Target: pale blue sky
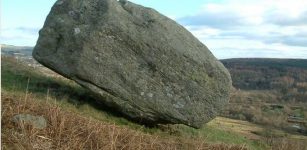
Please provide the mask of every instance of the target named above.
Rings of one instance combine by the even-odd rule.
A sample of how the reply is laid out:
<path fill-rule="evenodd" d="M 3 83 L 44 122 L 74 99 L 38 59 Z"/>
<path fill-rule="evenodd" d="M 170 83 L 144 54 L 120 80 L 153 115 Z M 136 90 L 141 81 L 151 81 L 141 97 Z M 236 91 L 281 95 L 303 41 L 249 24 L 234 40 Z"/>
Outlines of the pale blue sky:
<path fill-rule="evenodd" d="M 1 44 L 8 44 L 22 46 L 34 46 L 36 42 L 38 35 L 38 31 L 43 25 L 44 21 L 50 10 L 55 1 L 56 0 L 2 0 L 1 3 Z"/>
<path fill-rule="evenodd" d="M 210 0 L 197 0 L 189 1 L 167 0 L 131 0 L 131 1 L 145 6 L 154 8 L 163 14 L 175 20 L 184 26 L 209 48 L 217 58 L 253 57 L 290 58 L 307 58 L 307 6 L 307 0 Z M 56 0 L 1 0 L 1 44 L 8 44 L 20 46 L 34 46 L 38 37 L 38 31 L 43 25 L 45 19 L 55 1 Z"/>

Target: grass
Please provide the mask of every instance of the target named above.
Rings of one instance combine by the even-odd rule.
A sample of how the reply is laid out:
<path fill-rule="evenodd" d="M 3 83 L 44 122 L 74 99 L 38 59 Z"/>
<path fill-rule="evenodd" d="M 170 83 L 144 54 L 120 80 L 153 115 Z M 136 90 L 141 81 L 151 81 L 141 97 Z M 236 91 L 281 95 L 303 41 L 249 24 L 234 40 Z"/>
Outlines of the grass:
<path fill-rule="evenodd" d="M 213 124 L 209 124 L 200 129 L 195 129 L 182 125 L 161 125 L 150 128 L 125 119 L 121 115 L 98 103 L 92 97 L 90 92 L 69 80 L 61 78 L 47 77 L 37 70 L 18 63 L 14 59 L 6 57 L 2 57 L 1 75 L 2 81 L 1 101 L 2 105 L 2 149 L 8 149 L 12 147 L 16 149 L 116 149 L 218 149 L 263 149 L 267 147 L 248 139 L 237 133 L 224 130 Z M 15 124 L 10 120 L 15 114 L 26 113 L 43 116 L 48 120 L 48 128 L 41 130 L 35 129 L 29 125 L 23 124 Z"/>
<path fill-rule="evenodd" d="M 63 95 L 69 97 L 70 100 L 74 99 L 80 101 L 81 99 L 86 100 L 91 97 L 88 91 L 71 81 L 67 79 L 63 78 L 54 78 L 46 76 L 41 72 L 32 68 L 19 63 L 14 59 L 10 57 L 2 57 L 1 66 L 1 72 L 2 88 L 8 91 L 25 91 L 26 88 L 28 91 L 36 94 L 45 95 L 49 91 L 52 96 L 58 96 L 62 98 Z"/>
<path fill-rule="evenodd" d="M 26 97 L 26 93 L 11 93 L 3 90 L 1 95 L 2 101 L 2 149 L 87 149 L 168 149 L 214 149 L 218 150 L 227 149 L 246 149 L 245 146 L 221 143 L 213 144 L 208 142 L 204 138 L 196 137 L 187 138 L 183 136 L 173 136 L 167 132 L 161 133 L 163 131 L 150 133 L 143 132 L 143 127 L 140 126 L 140 129 L 132 129 L 128 126 L 118 125 L 93 118 L 81 113 L 75 113 L 74 107 L 63 107 L 63 104 L 59 104 L 56 100 L 51 98 L 47 101 L 42 100 L 34 94 L 29 93 Z M 11 121 L 12 117 L 17 114 L 29 114 L 42 116 L 48 120 L 48 126 L 44 129 L 36 129 L 31 126 L 32 125 L 21 123 L 16 124 Z"/>
<path fill-rule="evenodd" d="M 19 99 L 17 94 L 15 97 L 11 97 L 11 93 L 2 93 L 3 104 L 2 104 L 5 109 L 3 110 L 2 125 L 3 130 L 2 139 L 3 139 L 2 148 L 7 149 L 13 147 L 17 149 L 34 149 L 35 147 L 39 149 L 119 149 L 123 148 L 128 149 L 140 149 L 141 147 L 145 147 L 149 149 L 160 149 L 164 147 L 172 149 L 179 148 L 179 143 L 168 141 L 174 139 L 169 139 L 143 133 L 139 131 L 103 122 L 68 111 L 65 110 L 53 102 L 44 102 L 36 99 L 34 95 L 29 95 L 27 100 L 23 100 L 25 95 L 21 95 Z M 10 121 L 11 117 L 20 113 L 24 113 L 43 116 L 48 120 L 48 128 L 41 130 L 36 129 L 29 125 L 20 123 L 21 124 L 15 124 Z"/>

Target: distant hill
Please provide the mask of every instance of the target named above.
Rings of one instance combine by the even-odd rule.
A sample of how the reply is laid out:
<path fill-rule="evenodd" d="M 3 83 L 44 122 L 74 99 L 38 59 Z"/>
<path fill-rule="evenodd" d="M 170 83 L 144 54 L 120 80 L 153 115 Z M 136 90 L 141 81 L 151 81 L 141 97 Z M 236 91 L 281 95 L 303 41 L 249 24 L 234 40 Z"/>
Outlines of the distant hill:
<path fill-rule="evenodd" d="M 235 58 L 231 59 L 225 59 L 221 60 L 222 62 L 225 66 L 230 68 L 237 67 L 244 65 L 246 67 L 260 67 L 279 68 L 284 68 L 291 67 L 298 68 L 307 69 L 307 59 L 289 59 L 263 58 Z"/>
<path fill-rule="evenodd" d="M 299 91 L 305 88 L 305 84 L 307 84 L 307 59 L 277 59 L 255 58 L 242 58 L 238 59 L 229 59 L 221 60 L 225 67 L 230 71 L 232 78 L 234 87 L 239 89 L 252 90 L 285 89 L 295 88 Z"/>
<path fill-rule="evenodd" d="M 15 46 L 11 45 L 1 44 L 1 54 L 4 55 L 9 56 L 13 56 L 17 54 L 17 55 L 32 56 L 33 47 L 27 46 Z"/>
<path fill-rule="evenodd" d="M 307 59 L 283 59 L 261 58 L 235 58 L 233 59 L 225 59 L 221 61 L 224 65 L 229 71 L 231 75 L 233 81 L 233 85 L 236 89 L 247 90 L 273 90 L 277 91 L 283 100 L 289 99 L 287 97 L 293 98 L 294 97 L 301 101 L 307 101 Z"/>

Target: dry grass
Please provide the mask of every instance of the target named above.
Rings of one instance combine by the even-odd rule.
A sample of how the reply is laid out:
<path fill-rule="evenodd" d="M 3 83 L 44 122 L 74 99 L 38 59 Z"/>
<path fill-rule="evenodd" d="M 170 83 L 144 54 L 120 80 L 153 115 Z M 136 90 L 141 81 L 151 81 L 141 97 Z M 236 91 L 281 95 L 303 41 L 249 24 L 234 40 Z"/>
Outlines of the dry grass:
<path fill-rule="evenodd" d="M 38 100 L 35 96 L 30 93 L 27 93 L 23 95 L 14 95 L 2 91 L 1 95 L 2 101 L 2 149 L 49 149 L 62 150 L 85 149 L 106 149 L 110 150 L 121 149 L 131 149 L 135 150 L 146 149 L 193 149 L 232 150 L 247 149 L 243 146 L 220 144 L 208 144 L 203 139 L 197 138 L 187 138 L 171 136 L 164 136 L 156 134 L 150 134 L 135 130 L 130 129 L 125 127 L 103 122 L 68 111 L 62 109 L 49 98 L 49 101 Z M 44 129 L 34 129 L 31 125 L 23 124 L 16 124 L 11 121 L 13 116 L 22 113 L 44 116 L 48 121 L 48 126 Z"/>
<path fill-rule="evenodd" d="M 307 150 L 306 139 L 305 140 L 301 139 L 301 140 L 285 138 L 278 138 L 270 137 L 266 139 L 267 144 L 269 144 L 272 148 L 272 150 Z"/>
<path fill-rule="evenodd" d="M 246 121 L 232 119 L 221 117 L 217 117 L 212 121 L 207 124 L 210 126 L 214 126 L 224 130 L 227 131 L 235 132 L 245 136 L 245 137 L 249 139 L 260 140 L 270 146 L 272 150 L 307 150 L 307 136 L 291 134 L 288 134 L 281 130 L 273 129 L 267 129 L 266 127 L 259 125 L 254 124 Z"/>

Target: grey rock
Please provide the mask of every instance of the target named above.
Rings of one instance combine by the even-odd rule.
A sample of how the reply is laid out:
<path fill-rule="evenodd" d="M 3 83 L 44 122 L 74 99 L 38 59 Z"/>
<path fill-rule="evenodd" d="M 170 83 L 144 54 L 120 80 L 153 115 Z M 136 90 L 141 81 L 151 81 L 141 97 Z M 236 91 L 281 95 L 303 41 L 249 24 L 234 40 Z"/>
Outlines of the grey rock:
<path fill-rule="evenodd" d="M 28 114 L 17 114 L 19 115 L 15 115 L 12 119 L 13 122 L 18 123 L 18 124 L 23 122 L 23 123 L 32 125 L 34 128 L 43 129 L 47 127 L 47 122 L 45 118 L 41 116 L 35 116 Z"/>
<path fill-rule="evenodd" d="M 198 128 L 215 117 L 228 101 L 231 84 L 231 79 L 229 73 L 225 68 L 202 43 L 183 27 L 172 20 L 151 9 L 123 0 L 118 1 L 114 0 L 65 0 L 56 2 L 45 22 L 44 26 L 40 31 L 38 40 L 33 52 L 34 58 L 47 67 L 91 90 L 97 96 L 97 100 L 121 112 L 130 118 L 147 123 L 180 123 Z"/>

